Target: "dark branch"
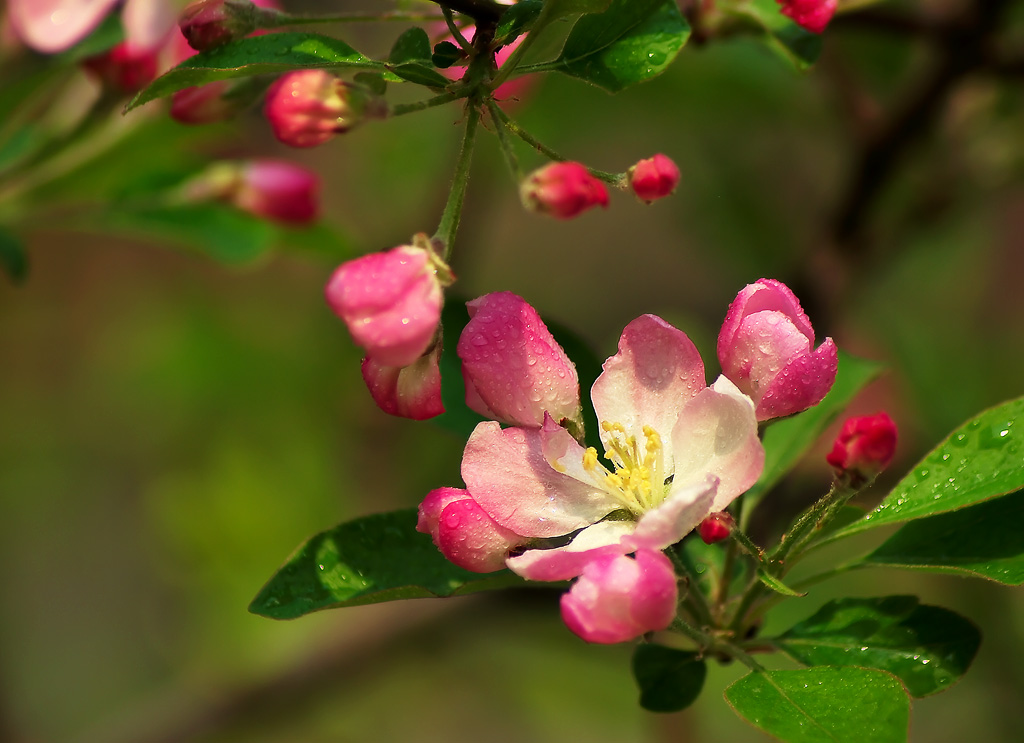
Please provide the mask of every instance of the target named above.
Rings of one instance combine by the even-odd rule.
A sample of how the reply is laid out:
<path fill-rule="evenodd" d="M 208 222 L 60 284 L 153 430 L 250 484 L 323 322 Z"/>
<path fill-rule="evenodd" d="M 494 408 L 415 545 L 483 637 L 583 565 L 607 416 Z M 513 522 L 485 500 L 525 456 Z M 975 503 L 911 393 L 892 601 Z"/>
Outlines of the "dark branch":
<path fill-rule="evenodd" d="M 490 0 L 431 0 L 437 4 L 472 18 L 479 24 L 495 25 L 507 8 Z"/>

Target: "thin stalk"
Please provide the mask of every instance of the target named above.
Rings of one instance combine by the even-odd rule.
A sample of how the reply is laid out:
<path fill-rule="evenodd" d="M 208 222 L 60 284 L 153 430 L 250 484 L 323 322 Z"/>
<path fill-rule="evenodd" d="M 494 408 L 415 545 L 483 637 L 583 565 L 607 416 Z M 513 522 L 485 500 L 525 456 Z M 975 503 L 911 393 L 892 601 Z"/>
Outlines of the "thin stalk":
<path fill-rule="evenodd" d="M 396 105 L 389 110 L 388 117 L 395 117 L 421 111 L 457 100 L 464 96 L 459 93 L 450 92 L 442 94 L 426 100 L 414 103 Z"/>
<path fill-rule="evenodd" d="M 523 174 L 518 159 L 508 135 L 508 129 L 499 114 L 494 111 L 499 108 L 494 99 L 488 99 L 487 104 L 491 119 L 494 124 L 494 130 L 507 166 L 514 180 L 517 184 L 523 180 Z"/>
<path fill-rule="evenodd" d="M 415 13 L 395 11 L 376 14 L 344 13 L 313 16 L 282 14 L 277 21 L 276 27 L 281 27 L 335 23 L 408 22 L 432 22 L 444 20 L 444 15 L 439 13 Z"/>
<path fill-rule="evenodd" d="M 858 491 L 834 480 L 827 494 L 826 494 L 804 511 L 783 537 L 782 541 L 770 555 L 772 561 L 780 566 L 780 577 L 791 565 L 784 564 L 788 558 L 805 545 L 807 541 L 813 537 L 813 531 L 820 528 L 835 514 L 839 507 Z"/>
<path fill-rule="evenodd" d="M 448 29 L 452 36 L 461 48 L 467 52 L 471 51 L 472 45 L 465 37 L 455 22 L 452 11 L 444 6 L 443 11 L 443 17 Z"/>
<path fill-rule="evenodd" d="M 467 118 L 465 131 L 454 174 L 450 193 L 434 238 L 443 244 L 443 261 L 449 262 L 464 203 L 467 188 L 473 148 L 480 117 L 480 112 L 475 100 L 470 100 L 467 107 Z"/>
<path fill-rule="evenodd" d="M 550 159 L 557 162 L 566 162 L 568 159 L 539 141 L 506 114 L 497 106 L 496 114 L 510 131 L 522 140 Z M 612 173 L 588 167 L 588 172 L 595 177 L 616 187 L 623 187 L 625 180 L 625 175 L 621 173 Z"/>
<path fill-rule="evenodd" d="M 728 598 L 729 587 L 731 583 L 735 563 L 737 548 L 737 543 L 734 541 L 727 546 L 723 567 L 717 587 L 715 599 L 715 612 L 720 620 L 726 602 Z"/>
<path fill-rule="evenodd" d="M 765 670 L 762 665 L 741 648 L 731 642 L 722 642 L 712 635 L 704 632 L 678 618 L 672 623 L 671 628 L 689 637 L 701 650 L 724 653 L 746 665 L 751 670 L 761 672 Z"/>
<path fill-rule="evenodd" d="M 707 627 L 715 624 L 713 613 L 705 595 L 700 589 L 698 579 L 687 560 L 682 557 L 678 550 L 682 547 L 678 545 L 676 547 L 668 550 L 668 554 L 678 572 L 683 575 L 688 585 L 688 593 L 684 600 L 695 619 Z"/>

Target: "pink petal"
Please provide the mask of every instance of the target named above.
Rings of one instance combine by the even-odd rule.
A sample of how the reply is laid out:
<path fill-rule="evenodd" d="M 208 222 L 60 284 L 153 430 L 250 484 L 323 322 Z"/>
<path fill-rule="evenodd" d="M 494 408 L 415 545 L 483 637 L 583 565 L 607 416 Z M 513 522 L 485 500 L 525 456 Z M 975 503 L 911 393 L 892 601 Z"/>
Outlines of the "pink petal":
<path fill-rule="evenodd" d="M 466 304 L 471 318 L 460 336 L 457 352 L 461 360 L 467 395 L 467 405 L 481 414 L 509 424 L 527 427 L 541 427 L 546 412 L 556 420 L 580 418 L 579 384 L 575 368 L 532 306 L 512 292 L 499 292 L 483 296 Z"/>
<path fill-rule="evenodd" d="M 623 543 L 623 538 L 632 532 L 636 524 L 628 521 L 604 521 L 582 530 L 567 546 L 549 549 L 531 549 L 518 556 L 511 557 L 505 562 L 509 568 L 526 579 L 537 581 L 558 581 L 567 580 L 581 574 L 587 564 L 599 557 L 621 555 L 632 550 Z"/>
<path fill-rule="evenodd" d="M 636 436 L 642 452 L 647 439 L 642 434 L 643 425 L 650 426 L 662 436 L 666 469 L 671 472 L 672 444 L 669 437 L 683 405 L 705 388 L 704 367 L 698 351 L 687 335 L 655 315 L 644 315 L 630 322 L 623 331 L 618 344 L 618 353 L 604 362 L 603 371 L 593 386 L 592 395 L 598 420 L 622 424 L 629 434 Z M 608 435 L 602 430 L 602 441 L 607 445 Z"/>
<path fill-rule="evenodd" d="M 446 558 L 455 564 L 473 572 L 492 572 L 502 569 L 509 550 L 525 541 L 522 537 L 495 524 L 475 502 L 467 491 L 453 488 L 442 488 L 431 492 L 420 506 L 417 530 L 431 535 L 435 544 Z"/>
<path fill-rule="evenodd" d="M 441 377 L 439 367 L 440 343 L 432 351 L 418 359 L 409 366 L 399 367 L 386 366 L 369 357 L 363 359 L 361 370 L 363 378 L 376 404 L 386 413 L 415 420 L 425 420 L 445 413 L 441 395 Z"/>
<path fill-rule="evenodd" d="M 122 21 L 125 31 L 125 41 L 134 48 L 154 50 L 162 45 L 169 37 L 172 30 L 176 29 L 177 9 L 172 0 L 127 0 L 122 11 Z"/>
<path fill-rule="evenodd" d="M 56 53 L 68 48 L 87 36 L 116 4 L 118 0 L 9 0 L 7 5 L 10 19 L 16 33 L 30 47 L 44 53 Z"/>
<path fill-rule="evenodd" d="M 838 365 L 838 351 L 831 338 L 827 338 L 813 353 L 807 353 L 791 359 L 763 390 L 757 406 L 758 421 L 797 413 L 818 404 L 830 390 L 835 381 Z"/>
<path fill-rule="evenodd" d="M 719 478 L 718 488 L 711 511 L 722 511 L 733 500 L 755 483 L 763 468 L 764 451 L 759 439 L 757 423 L 752 402 L 727 378 L 720 376 L 713 386 L 705 390 L 686 405 L 682 410 L 672 436 L 675 452 L 675 476 L 672 485 L 673 489 L 704 481 L 709 474 Z"/>
<path fill-rule="evenodd" d="M 661 504 L 641 517 L 633 533 L 624 539 L 626 546 L 633 550 L 640 549 L 661 550 L 679 541 L 711 513 L 718 488 L 718 478 L 713 475 L 708 475 L 703 482 L 697 482 L 678 487 L 674 484 L 669 497 Z"/>
<path fill-rule="evenodd" d="M 651 631 L 666 629 L 675 617 L 678 598 L 678 588 L 671 562 L 660 552 L 642 550 L 637 553 L 635 559 L 624 556 L 599 558 L 586 566 L 582 575 L 561 601 L 562 617 L 569 629 L 588 642 L 601 643 L 625 642 Z"/>
<path fill-rule="evenodd" d="M 605 492 L 553 470 L 544 456 L 540 431 L 535 429 L 511 428 L 502 430 L 496 422 L 484 422 L 477 425 L 466 445 L 462 462 L 462 476 L 472 497 L 498 524 L 519 534 L 531 537 L 547 537 L 563 535 L 596 522 L 618 507 Z"/>

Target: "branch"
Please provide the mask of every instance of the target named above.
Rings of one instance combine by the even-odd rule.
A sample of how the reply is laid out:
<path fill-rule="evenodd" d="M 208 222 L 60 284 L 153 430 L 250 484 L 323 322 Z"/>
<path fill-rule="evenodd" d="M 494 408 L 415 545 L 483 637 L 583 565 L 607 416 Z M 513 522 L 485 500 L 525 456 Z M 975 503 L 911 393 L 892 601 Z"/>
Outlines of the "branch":
<path fill-rule="evenodd" d="M 478 25 L 496 25 L 501 16 L 507 8 L 490 0 L 431 0 L 443 7 L 470 17 L 474 19 Z"/>

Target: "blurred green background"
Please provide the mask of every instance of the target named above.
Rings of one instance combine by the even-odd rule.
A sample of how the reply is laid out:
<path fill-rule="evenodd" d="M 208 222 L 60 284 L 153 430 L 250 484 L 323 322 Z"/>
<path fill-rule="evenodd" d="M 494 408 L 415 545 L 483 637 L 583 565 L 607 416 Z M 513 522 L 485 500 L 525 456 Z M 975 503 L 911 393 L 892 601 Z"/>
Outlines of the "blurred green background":
<path fill-rule="evenodd" d="M 349 517 L 416 504 L 431 488 L 457 483 L 462 442 L 432 425 L 388 418 L 373 406 L 358 374 L 359 353 L 321 298 L 325 279 L 344 256 L 392 247 L 437 226 L 459 137 L 460 110 L 447 107 L 366 126 L 314 151 L 290 152 L 273 141 L 258 113 L 196 142 L 176 125 L 136 150 L 167 160 L 194 154 L 293 156 L 323 174 L 326 222 L 344 236 L 317 252 L 316 236 L 285 232 L 276 251 L 231 267 L 160 242 L 38 225 L 27 235 L 33 269 L 25 285 L 0 285 L 0 741 L 78 743 L 468 741 L 634 741 L 719 742 L 767 740 L 730 713 L 720 690 L 743 673 L 736 667 L 713 667 L 701 700 L 690 710 L 660 717 L 638 709 L 627 647 L 586 646 L 560 624 L 555 591 L 523 592 L 353 608 L 281 623 L 248 615 L 246 605 L 262 584 L 304 538 Z M 916 37 L 838 21 L 815 71 L 799 75 L 754 39 L 691 44 L 665 76 L 614 97 L 567 78 L 545 77 L 510 111 L 554 149 L 599 168 L 616 171 L 660 150 L 675 159 L 684 174 L 674 197 L 648 207 L 618 192 L 608 210 L 563 223 L 524 213 L 491 136 L 481 138 L 453 265 L 463 297 L 508 288 L 592 341 L 601 358 L 612 351 L 620 328 L 642 311 L 658 313 L 690 332 L 714 374 L 714 339 L 728 303 L 745 283 L 770 275 L 796 287 L 820 335 L 831 335 L 846 351 L 888 362 L 890 372 L 856 401 L 854 413 L 888 409 L 901 427 L 899 458 L 864 502 L 876 498 L 939 439 L 974 412 L 1024 392 L 1024 93 L 1018 75 L 968 74 L 954 82 L 927 127 L 911 136 L 853 238 L 834 228 L 866 143 L 906 105 L 948 49 Z M 1018 741 L 1024 726 L 1024 596 L 1019 589 L 929 574 L 864 572 L 818 588 L 780 608 L 766 631 L 785 629 L 834 596 L 912 593 L 965 614 L 982 628 L 985 640 L 972 669 L 953 690 L 913 704 L 911 741 Z M 827 486 L 824 442 L 763 509 L 764 535 Z M 123 153 L 95 163 L 66 184 L 66 193 L 88 194 L 135 166 Z M 385 53 L 394 27 L 346 33 L 369 53 Z M 955 2 L 893 3 L 895 10 L 942 16 Z M 1021 41 L 1021 3 L 1015 4 L 1003 40 Z M 854 553 L 878 538 L 843 547 Z M 524 166 L 543 164 L 523 150 Z"/>

